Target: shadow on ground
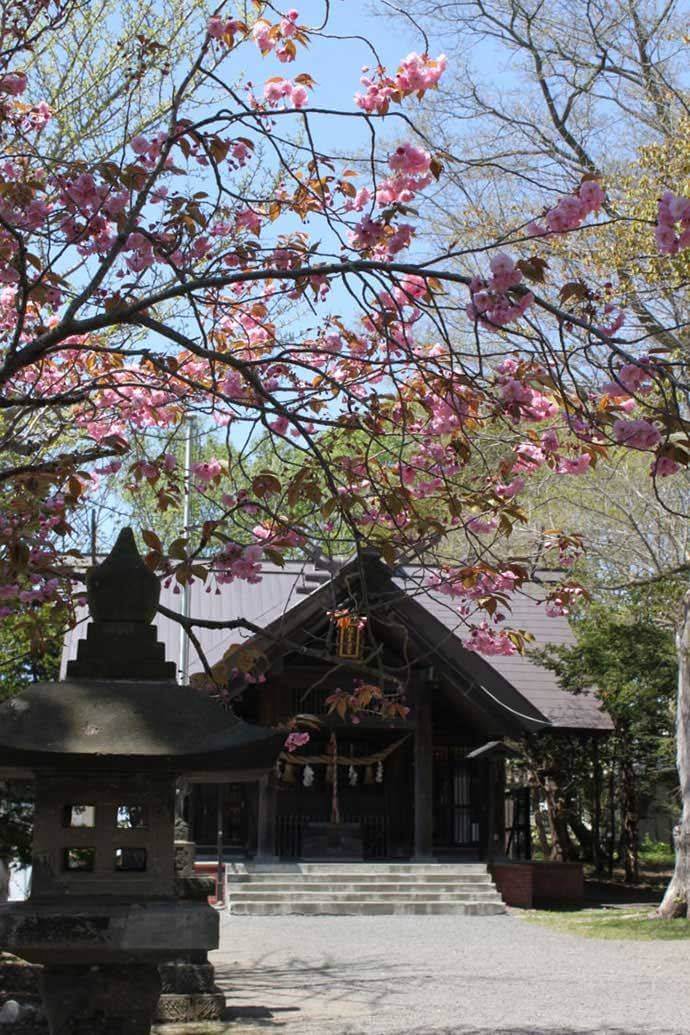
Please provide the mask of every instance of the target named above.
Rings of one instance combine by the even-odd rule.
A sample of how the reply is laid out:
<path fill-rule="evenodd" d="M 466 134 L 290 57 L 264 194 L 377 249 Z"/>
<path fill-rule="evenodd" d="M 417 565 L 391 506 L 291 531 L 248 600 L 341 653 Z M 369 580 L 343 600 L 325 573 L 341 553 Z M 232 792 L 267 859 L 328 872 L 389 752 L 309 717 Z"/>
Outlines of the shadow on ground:
<path fill-rule="evenodd" d="M 685 1035 L 681 1030 L 638 1028 L 633 1029 L 628 1027 L 566 1028 L 559 1026 L 537 1027 L 485 1027 L 443 1026 L 400 1029 L 386 1033 L 386 1035 Z M 363 1028 L 343 1028 L 340 1035 L 366 1035 Z"/>
<path fill-rule="evenodd" d="M 361 958 L 350 962 L 328 957 L 318 963 L 294 957 L 289 960 L 274 961 L 270 953 L 254 960 L 249 967 L 226 961 L 216 964 L 216 979 L 229 1001 L 222 1020 L 240 1025 L 242 1033 L 279 1031 L 325 1035 L 374 1035 L 383 1030 L 386 1035 L 687 1035 L 687 1029 L 678 1029 L 620 1026 L 574 1027 L 558 1025 L 481 1027 L 459 1024 L 450 1026 L 446 1023 L 394 1028 L 385 1023 L 387 1010 L 394 1005 L 396 989 L 403 986 L 408 994 L 412 985 L 419 987 L 419 1003 L 423 1003 L 432 975 L 421 968 L 397 967 L 395 984 L 391 983 L 390 973 L 383 973 L 379 957 Z M 472 976 L 473 983 L 496 984 L 505 996 L 507 992 L 505 975 Z M 372 1018 L 381 1018 L 381 1025 L 372 1022 Z"/>
<path fill-rule="evenodd" d="M 590 879 L 585 882 L 585 906 L 594 907 L 601 905 L 658 905 L 662 896 L 660 889 L 652 887 L 629 884 L 603 879 Z"/>
<path fill-rule="evenodd" d="M 398 1029 L 394 1031 L 386 1030 L 386 1035 L 686 1035 L 685 1031 L 680 1030 L 619 1027 L 567 1028 L 560 1026 L 536 1027 L 476 1027 L 454 1026 L 444 1026 L 438 1027 L 421 1027 Z M 227 1010 L 223 1017 L 224 1022 L 242 1023 L 242 1034 L 254 1030 L 261 1031 L 285 1029 L 289 1021 L 285 1016 L 285 1011 L 275 1010 L 265 1007 L 247 1007 Z M 346 1024 L 342 1027 L 332 1020 L 323 1030 L 331 1035 L 375 1035 L 377 1029 L 368 1025 Z M 301 1012 L 296 1007 L 294 1013 Z"/>

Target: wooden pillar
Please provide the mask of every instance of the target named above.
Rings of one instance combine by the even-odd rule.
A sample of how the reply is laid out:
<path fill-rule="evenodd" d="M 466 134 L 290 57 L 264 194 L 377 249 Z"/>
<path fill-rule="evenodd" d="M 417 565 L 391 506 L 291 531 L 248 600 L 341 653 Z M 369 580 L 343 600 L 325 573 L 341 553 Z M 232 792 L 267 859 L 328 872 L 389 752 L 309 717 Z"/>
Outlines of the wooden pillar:
<path fill-rule="evenodd" d="M 257 852 L 255 857 L 257 862 L 270 862 L 276 860 L 276 791 L 275 784 L 267 773 L 258 780 L 258 809 L 257 832 Z"/>
<path fill-rule="evenodd" d="M 489 864 L 493 862 L 495 856 L 496 808 L 496 768 L 495 761 L 491 756 L 487 760 L 486 772 L 487 814 L 486 835 L 487 839 L 486 848 L 486 860 Z"/>
<path fill-rule="evenodd" d="M 216 834 L 217 861 L 216 882 L 216 904 L 225 904 L 225 882 L 224 859 L 224 818 L 225 784 L 220 782 L 217 786 Z"/>
<path fill-rule="evenodd" d="M 416 725 L 414 737 L 414 860 L 419 861 L 431 860 L 433 856 L 433 741 L 432 718 L 432 699 L 433 685 L 428 682 L 418 687 L 415 693 L 415 713 Z"/>
<path fill-rule="evenodd" d="M 601 847 L 601 769 L 598 739 L 595 735 L 592 739 L 593 783 L 593 808 L 592 831 L 592 859 L 596 872 L 600 873 L 603 869 L 603 862 L 600 851 Z"/>

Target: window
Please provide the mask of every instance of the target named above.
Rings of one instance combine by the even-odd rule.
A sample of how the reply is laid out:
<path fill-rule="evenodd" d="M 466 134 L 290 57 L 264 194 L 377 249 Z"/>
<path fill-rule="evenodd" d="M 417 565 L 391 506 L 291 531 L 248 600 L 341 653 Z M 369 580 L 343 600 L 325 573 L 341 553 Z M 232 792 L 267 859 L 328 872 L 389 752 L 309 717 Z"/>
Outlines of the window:
<path fill-rule="evenodd" d="M 94 828 L 96 809 L 94 804 L 69 804 L 64 806 L 63 813 L 63 826 L 70 828 Z"/>
<path fill-rule="evenodd" d="M 115 870 L 121 872 L 145 872 L 147 867 L 147 853 L 145 848 L 137 847 L 120 847 L 115 850 Z"/>
<path fill-rule="evenodd" d="M 116 818 L 116 825 L 118 829 L 123 830 L 145 829 L 147 825 L 146 809 L 144 805 L 121 805 L 117 807 Z"/>
<path fill-rule="evenodd" d="M 65 871 L 72 872 L 93 872 L 95 868 L 95 848 L 91 847 L 69 847 L 64 849 L 63 865 Z"/>

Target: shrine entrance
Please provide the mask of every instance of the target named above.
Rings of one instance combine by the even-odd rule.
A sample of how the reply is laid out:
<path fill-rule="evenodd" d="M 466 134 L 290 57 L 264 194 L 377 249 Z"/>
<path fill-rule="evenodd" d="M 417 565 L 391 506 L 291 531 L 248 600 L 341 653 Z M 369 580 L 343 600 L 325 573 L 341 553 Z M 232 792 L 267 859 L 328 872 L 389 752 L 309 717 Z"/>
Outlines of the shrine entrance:
<path fill-rule="evenodd" d="M 433 746 L 433 843 L 435 851 L 465 850 L 479 853 L 481 837 L 482 783 L 479 765 L 466 758 L 469 748 L 465 746 L 444 746 Z"/>

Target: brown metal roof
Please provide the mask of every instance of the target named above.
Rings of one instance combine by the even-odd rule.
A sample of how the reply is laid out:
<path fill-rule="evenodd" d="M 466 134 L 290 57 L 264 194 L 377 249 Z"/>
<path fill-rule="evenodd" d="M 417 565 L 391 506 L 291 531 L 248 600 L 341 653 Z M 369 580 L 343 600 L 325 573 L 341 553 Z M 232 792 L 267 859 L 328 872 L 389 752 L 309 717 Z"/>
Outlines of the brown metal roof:
<path fill-rule="evenodd" d="M 527 704 L 526 713 L 536 714 L 556 729 L 577 731 L 606 732 L 612 728 L 611 720 L 591 693 L 571 694 L 560 687 L 553 673 L 541 667 L 528 657 L 518 656 L 484 658 L 466 651 L 462 646 L 466 631 L 450 599 L 430 591 L 425 585 L 428 569 L 412 564 L 396 574 L 391 587 L 399 591 L 401 600 L 412 597 L 430 619 L 427 623 L 442 650 L 454 654 L 459 668 L 472 659 L 473 681 L 490 689 L 509 687 Z M 325 609 L 336 604 L 338 596 L 338 576 L 323 583 L 323 572 L 318 572 L 311 562 L 291 561 L 283 569 L 266 565 L 261 582 L 254 584 L 238 581 L 222 587 L 219 593 L 209 593 L 197 583 L 192 586 L 190 614 L 197 618 L 216 620 L 243 618 L 278 635 L 309 619 L 315 605 Z M 538 601 L 543 594 L 542 588 L 534 584 L 525 594 L 516 594 L 508 621 L 511 626 L 525 629 L 533 634 L 536 647 L 549 643 L 572 644 L 576 641 L 566 618 L 550 618 Z M 249 640 L 253 634 L 237 630 L 212 630 L 198 628 L 196 632 L 211 665 L 218 663 L 231 645 Z M 159 615 L 155 621 L 159 639 L 164 642 L 168 659 L 177 660 L 179 644 L 179 626 L 173 621 Z M 75 656 L 77 638 L 84 633 L 78 627 L 67 636 L 63 653 L 63 673 L 67 660 Z M 174 611 L 180 610 L 180 596 L 164 586 L 160 603 Z M 190 644 L 191 670 L 199 673 L 203 668 L 194 649 Z"/>
<path fill-rule="evenodd" d="M 527 655 L 485 657 L 486 662 L 527 699 L 554 727 L 573 730 L 608 731 L 612 729 L 610 717 L 602 709 L 595 695 L 589 692 L 574 694 L 563 690 L 553 672 L 539 665 Z M 542 584 L 530 584 L 523 593 L 514 594 L 507 620 L 510 627 L 527 630 L 535 638 L 529 649 L 536 649 L 551 644 L 574 646 L 576 641 L 573 631 L 566 617 L 548 617 L 542 602 L 545 592 Z M 415 593 L 417 601 L 445 627 L 462 639 L 467 629 L 449 598 L 421 586 L 425 572 L 419 568 L 408 568 L 399 585 Z"/>

